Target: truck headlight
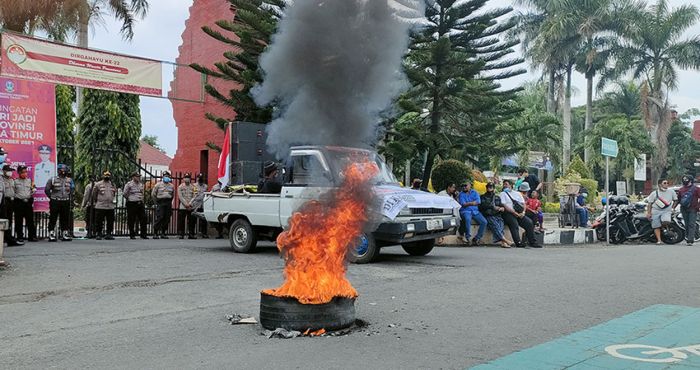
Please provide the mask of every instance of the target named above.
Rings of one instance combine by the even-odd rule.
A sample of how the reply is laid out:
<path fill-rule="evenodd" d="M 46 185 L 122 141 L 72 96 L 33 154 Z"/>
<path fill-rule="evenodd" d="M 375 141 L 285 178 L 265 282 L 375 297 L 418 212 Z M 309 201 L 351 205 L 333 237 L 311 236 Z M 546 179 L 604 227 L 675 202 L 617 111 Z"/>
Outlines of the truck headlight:
<path fill-rule="evenodd" d="M 453 217 L 450 221 L 450 222 L 451 227 L 455 227 L 457 226 L 457 222 Z"/>

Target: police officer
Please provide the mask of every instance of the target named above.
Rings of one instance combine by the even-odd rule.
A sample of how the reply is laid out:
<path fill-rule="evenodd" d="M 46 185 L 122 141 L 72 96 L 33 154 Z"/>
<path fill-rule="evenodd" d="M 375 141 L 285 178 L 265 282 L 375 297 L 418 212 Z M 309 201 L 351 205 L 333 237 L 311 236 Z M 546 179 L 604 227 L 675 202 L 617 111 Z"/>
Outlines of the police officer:
<path fill-rule="evenodd" d="M 60 218 L 61 241 L 71 241 L 70 224 L 70 215 L 71 201 L 75 187 L 72 179 L 68 176 L 69 172 L 69 167 L 64 164 L 59 164 L 58 169 L 58 174 L 47 181 L 44 191 L 46 195 L 50 198 L 49 237 L 49 242 L 56 242 L 57 240 L 55 229 L 57 221 Z"/>
<path fill-rule="evenodd" d="M 145 212 L 144 197 L 144 185 L 141 181 L 141 174 L 135 171 L 131 176 L 132 180 L 126 184 L 123 190 L 123 195 L 126 200 L 127 216 L 127 220 L 130 237 L 130 239 L 136 239 L 136 224 L 138 220 L 140 227 L 140 235 L 142 239 L 148 239 L 147 234 L 147 221 Z"/>
<path fill-rule="evenodd" d="M 167 234 L 168 227 L 172 213 L 172 203 L 175 190 L 170 172 L 166 171 L 163 174 L 162 180 L 154 186 L 151 193 L 152 197 L 156 202 L 156 215 L 155 222 L 154 239 L 168 239 Z"/>
<path fill-rule="evenodd" d="M 13 226 L 15 191 L 13 175 L 14 169 L 8 164 L 2 165 L 2 181 L 4 185 L 4 196 L 2 204 L 2 218 L 8 219 L 8 230 L 5 231 L 5 239 L 9 246 L 22 245 L 12 236 Z"/>
<path fill-rule="evenodd" d="M 15 200 L 14 203 L 15 225 L 15 232 L 18 242 L 23 242 L 24 236 L 24 227 L 26 223 L 28 237 L 28 241 L 33 242 L 37 242 L 36 233 L 36 227 L 34 222 L 33 203 L 34 199 L 33 196 L 36 191 L 36 187 L 34 183 L 28 176 L 28 171 L 26 166 L 20 165 L 17 170 L 20 177 L 14 181 Z"/>
<path fill-rule="evenodd" d="M 197 176 L 197 181 L 195 185 L 195 191 L 196 189 L 195 197 L 193 203 L 193 210 L 196 212 L 203 212 L 203 203 L 205 194 L 208 190 L 208 186 L 205 181 L 205 176 L 201 172 Z M 204 219 L 199 219 L 198 221 L 201 237 L 207 239 L 208 237 L 208 232 L 207 223 Z"/>
<path fill-rule="evenodd" d="M 84 190 L 83 198 L 81 206 L 85 213 L 86 229 L 87 233 L 86 237 L 89 239 L 95 238 L 95 222 L 94 201 L 92 195 L 92 190 L 94 186 L 95 182 L 95 177 L 91 175 L 89 179 L 90 182 L 87 185 Z"/>
<path fill-rule="evenodd" d="M 38 147 L 38 151 L 41 161 L 34 166 L 34 183 L 40 186 L 44 184 L 53 177 L 55 176 L 56 167 L 55 163 L 50 160 L 52 149 L 50 145 L 43 144 Z"/>
<path fill-rule="evenodd" d="M 116 187 L 111 183 L 111 174 L 109 171 L 105 171 L 102 176 L 102 180 L 96 183 L 92 191 L 92 198 L 94 202 L 96 221 L 96 239 L 114 240 L 113 236 L 115 204 L 114 202 L 117 191 Z M 105 221 L 106 219 L 106 234 L 104 234 Z"/>
<path fill-rule="evenodd" d="M 188 237 L 190 239 L 195 239 L 194 227 L 195 225 L 194 219 L 192 213 L 194 209 L 194 201 L 196 194 L 196 187 L 191 183 L 192 177 L 190 173 L 186 173 L 184 177 L 183 183 L 178 186 L 178 199 L 179 203 L 178 216 L 178 230 L 180 239 L 184 239 L 185 231 L 185 221 L 187 225 Z"/>

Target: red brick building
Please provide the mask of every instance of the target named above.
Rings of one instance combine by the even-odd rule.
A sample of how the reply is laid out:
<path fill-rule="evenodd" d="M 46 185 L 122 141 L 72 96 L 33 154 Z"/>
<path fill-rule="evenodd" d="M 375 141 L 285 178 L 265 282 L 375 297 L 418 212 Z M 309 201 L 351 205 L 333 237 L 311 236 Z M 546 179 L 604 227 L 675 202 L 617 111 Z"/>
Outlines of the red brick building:
<path fill-rule="evenodd" d="M 187 67 L 181 67 L 176 70 L 169 95 L 172 98 L 200 98 L 200 93 L 204 94 L 204 103 L 197 103 L 172 100 L 174 117 L 178 133 L 178 147 L 170 169 L 174 172 L 206 173 L 210 185 L 215 184 L 219 154 L 205 146 L 208 141 L 221 146 L 225 134 L 212 122 L 204 117 L 207 112 L 233 120 L 236 114 L 232 109 L 223 105 L 202 91 L 200 74 Z M 186 23 L 185 30 L 182 35 L 182 44 L 179 48 L 179 55 L 176 61 L 178 65 L 187 65 L 194 63 L 210 67 L 224 58 L 223 54 L 229 47 L 205 34 L 201 28 L 205 25 L 216 27 L 214 23 L 219 20 L 233 18 L 233 13 L 227 0 L 194 0 L 194 4 L 190 7 L 190 16 Z M 236 88 L 236 85 L 226 81 L 212 80 L 208 82 L 223 92 Z"/>

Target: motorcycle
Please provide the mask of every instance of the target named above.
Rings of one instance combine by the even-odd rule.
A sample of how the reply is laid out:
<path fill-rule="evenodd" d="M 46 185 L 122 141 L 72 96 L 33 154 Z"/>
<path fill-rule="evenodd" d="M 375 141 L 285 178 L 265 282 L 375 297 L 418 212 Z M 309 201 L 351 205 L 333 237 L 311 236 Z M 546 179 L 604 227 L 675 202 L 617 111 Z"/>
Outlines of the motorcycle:
<path fill-rule="evenodd" d="M 679 211 L 679 213 L 675 214 L 673 222 L 679 225 L 679 226 L 683 231 L 684 235 L 683 240 L 684 240 L 687 234 L 687 229 L 686 231 L 685 223 L 682 217 L 682 215 Z M 696 223 L 695 237 L 694 241 L 696 242 L 700 242 L 700 221 L 699 219 Z"/>
<path fill-rule="evenodd" d="M 610 229 L 610 242 L 613 244 L 621 244 L 627 241 L 656 242 L 653 228 L 651 226 L 651 220 L 648 219 L 641 205 L 633 205 L 631 206 L 616 207 L 615 212 L 611 206 Z M 664 224 L 661 229 L 661 240 L 666 244 L 676 244 L 681 242 L 686 234 L 679 224 L 678 217 L 672 217 L 672 222 Z"/>

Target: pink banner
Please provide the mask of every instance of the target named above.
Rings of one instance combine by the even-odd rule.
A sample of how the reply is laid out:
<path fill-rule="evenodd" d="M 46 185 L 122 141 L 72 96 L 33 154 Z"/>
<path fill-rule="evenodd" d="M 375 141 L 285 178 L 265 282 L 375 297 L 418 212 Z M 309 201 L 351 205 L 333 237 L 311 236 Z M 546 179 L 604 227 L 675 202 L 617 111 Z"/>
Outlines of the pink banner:
<path fill-rule="evenodd" d="M 51 84 L 14 79 L 0 78 L 0 145 L 8 154 L 2 164 L 9 164 L 15 168 L 20 165 L 27 165 L 30 178 L 34 181 L 37 190 L 34 197 L 34 212 L 47 212 L 49 208 L 49 200 L 44 191 L 47 181 L 56 174 L 56 123 L 55 86 Z"/>

